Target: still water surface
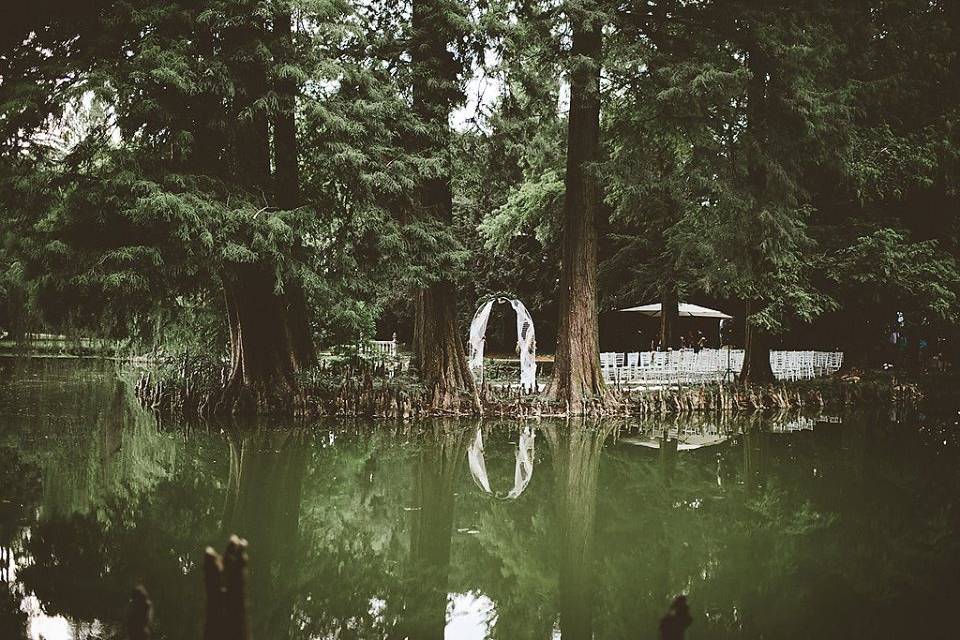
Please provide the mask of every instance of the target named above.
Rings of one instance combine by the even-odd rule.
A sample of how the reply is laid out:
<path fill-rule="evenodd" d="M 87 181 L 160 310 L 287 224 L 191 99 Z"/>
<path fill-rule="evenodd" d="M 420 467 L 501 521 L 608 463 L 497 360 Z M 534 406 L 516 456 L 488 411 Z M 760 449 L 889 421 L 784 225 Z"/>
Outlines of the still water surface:
<path fill-rule="evenodd" d="M 51 360 L 0 360 L 0 637 L 57 640 L 113 637 L 122 626 L 130 586 L 142 582 L 155 602 L 155 638 L 199 640 L 203 631 L 201 551 L 235 531 L 250 540 L 253 638 L 566 638 L 651 638 L 672 594 L 687 592 L 695 619 L 687 638 L 845 638 L 956 637 L 953 612 L 960 593 L 960 449 L 955 416 L 900 418 L 877 413 L 727 419 L 576 425 L 546 421 L 524 426 L 506 421 L 442 421 L 405 425 L 324 422 L 297 427 L 267 421 L 238 430 L 212 425 L 161 424 L 137 406 L 110 366 Z M 650 448 L 664 426 L 725 441 L 696 449 Z"/>

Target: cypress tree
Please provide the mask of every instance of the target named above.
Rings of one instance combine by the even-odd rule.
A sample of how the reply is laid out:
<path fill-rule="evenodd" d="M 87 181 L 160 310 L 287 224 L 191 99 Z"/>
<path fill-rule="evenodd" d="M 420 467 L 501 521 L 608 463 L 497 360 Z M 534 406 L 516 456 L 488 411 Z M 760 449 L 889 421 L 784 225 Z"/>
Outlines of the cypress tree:
<path fill-rule="evenodd" d="M 598 224 L 602 194 L 596 166 L 600 159 L 600 72 L 603 24 L 597 7 L 591 2 L 584 5 L 569 3 L 567 7 L 573 30 L 570 79 L 570 105 L 568 119 L 564 206 L 558 332 L 553 377 L 546 393 L 553 399 L 567 403 L 572 414 L 582 413 L 589 400 L 605 401 L 606 389 L 600 368 L 597 297 L 597 278 Z"/>
<path fill-rule="evenodd" d="M 414 0 L 410 44 L 413 110 L 420 120 L 423 131 L 414 142 L 415 151 L 429 159 L 418 185 L 411 224 L 449 226 L 453 221 L 449 118 L 453 105 L 461 100 L 458 78 L 460 63 L 450 49 L 462 34 L 458 26 L 464 19 L 462 5 L 444 0 Z M 414 357 L 435 408 L 450 409 L 462 392 L 476 393 L 473 379 L 466 362 L 463 337 L 458 326 L 456 288 L 447 273 L 437 273 L 417 295 L 414 326 Z"/>

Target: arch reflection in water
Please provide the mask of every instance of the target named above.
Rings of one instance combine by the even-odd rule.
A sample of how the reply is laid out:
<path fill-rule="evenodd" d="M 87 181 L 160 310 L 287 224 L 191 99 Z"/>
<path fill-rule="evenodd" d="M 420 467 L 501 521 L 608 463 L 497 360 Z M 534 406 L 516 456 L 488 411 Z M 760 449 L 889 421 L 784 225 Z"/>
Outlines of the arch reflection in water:
<path fill-rule="evenodd" d="M 484 454 L 483 435 L 482 429 L 479 425 L 467 451 L 470 472 L 477 486 L 486 493 L 505 500 L 512 500 L 517 498 L 525 491 L 533 476 L 535 432 L 531 426 L 522 426 L 517 444 L 514 480 L 514 485 L 506 494 L 500 495 L 494 492 L 491 488 L 487 472 Z"/>

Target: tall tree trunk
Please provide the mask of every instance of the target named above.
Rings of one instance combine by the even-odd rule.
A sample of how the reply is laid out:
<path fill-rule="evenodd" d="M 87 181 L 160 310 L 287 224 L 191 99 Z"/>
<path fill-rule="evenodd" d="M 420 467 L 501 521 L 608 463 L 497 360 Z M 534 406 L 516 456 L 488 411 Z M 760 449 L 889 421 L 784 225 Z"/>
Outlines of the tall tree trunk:
<path fill-rule="evenodd" d="M 441 0 L 414 0 L 410 55 L 416 70 L 413 82 L 413 110 L 424 124 L 427 131 L 417 142 L 418 151 L 442 160 L 444 169 L 440 175 L 424 180 L 420 186 L 417 205 L 420 216 L 430 217 L 450 225 L 453 220 L 453 206 L 450 179 L 449 141 L 450 134 L 448 121 L 453 102 L 459 98 L 460 90 L 457 84 L 458 65 L 449 49 L 459 32 L 455 16 L 449 15 L 451 8 Z M 473 394 L 474 404 L 478 403 L 474 382 L 469 371 L 457 320 L 457 297 L 453 283 L 443 278 L 418 293 L 414 325 L 414 350 L 415 360 L 435 408 L 447 409 L 457 405 L 461 392 Z"/>
<path fill-rule="evenodd" d="M 277 82 L 278 107 L 274 120 L 274 184 L 276 203 L 279 209 L 291 210 L 300 205 L 300 185 L 296 115 L 296 98 L 298 91 L 296 81 L 290 78 L 280 78 Z M 310 326 L 310 315 L 303 286 L 299 280 L 292 279 L 286 284 L 285 291 L 287 309 L 289 336 L 294 356 L 300 368 L 307 368 L 316 362 Z M 292 18 L 289 6 L 281 4 L 273 19 L 275 58 L 277 65 L 293 64 L 295 55 L 291 24 Z M 302 253 L 302 245 L 297 238 L 295 250 Z"/>
<path fill-rule="evenodd" d="M 194 143 L 192 151 L 190 169 L 197 174 L 224 177 L 221 158 L 226 142 L 222 125 L 224 106 L 215 92 L 204 91 L 197 95 L 191 106 L 194 132 Z M 196 36 L 198 52 L 208 65 L 205 69 L 212 68 L 215 53 L 214 34 L 208 26 L 202 24 L 197 26 Z"/>
<path fill-rule="evenodd" d="M 418 293 L 415 321 L 414 354 L 421 375 L 429 391 L 435 408 L 450 409 L 457 404 L 460 390 L 474 391 L 474 381 L 467 364 L 466 357 L 456 320 L 455 292 L 451 283 L 441 281 Z"/>
<path fill-rule="evenodd" d="M 677 348 L 680 346 L 680 337 L 677 328 L 677 322 L 679 315 L 679 299 L 677 285 L 673 280 L 665 282 L 662 290 L 661 305 L 661 316 L 660 341 L 662 349 Z"/>
<path fill-rule="evenodd" d="M 300 190 L 296 120 L 296 99 L 298 88 L 295 80 L 287 77 L 279 77 L 276 82 L 276 90 L 278 105 L 274 119 L 274 144 L 275 184 L 277 204 L 280 209 L 293 209 L 299 204 Z M 291 23 L 292 17 L 289 7 L 281 5 L 273 17 L 273 34 L 275 49 L 274 55 L 277 66 L 294 64 L 294 48 Z"/>
<path fill-rule="evenodd" d="M 775 380 L 770 362 L 770 338 L 768 333 L 750 321 L 750 316 L 756 309 L 756 303 L 748 302 L 746 306 L 745 351 L 744 359 L 740 375 L 740 383 L 769 383 Z"/>
<path fill-rule="evenodd" d="M 601 24 L 594 16 L 578 11 L 572 16 L 573 30 L 572 63 L 568 125 L 563 224 L 563 248 L 561 268 L 558 333 L 553 376 L 548 389 L 548 397 L 568 404 L 570 414 L 583 414 L 590 400 L 605 401 L 606 389 L 600 368 L 599 354 L 597 296 L 597 223 L 601 202 L 600 186 L 594 172 L 600 153 L 600 60 L 602 41 Z"/>
<path fill-rule="evenodd" d="M 288 406 L 290 395 L 295 395 L 297 388 L 296 374 L 300 369 L 292 346 L 284 296 L 275 292 L 273 271 L 258 264 L 236 266 L 230 273 L 222 276 L 230 331 L 231 368 L 227 390 L 235 393 L 252 392 L 256 410 L 273 410 Z"/>
<path fill-rule="evenodd" d="M 292 278 L 286 285 L 285 295 L 288 337 L 298 371 L 316 364 L 316 358 L 310 321 L 311 316 L 304 289 L 300 281 Z"/>
<path fill-rule="evenodd" d="M 289 409 L 291 397 L 297 394 L 296 375 L 305 359 L 295 348 L 296 324 L 291 322 L 289 283 L 284 283 L 285 293 L 276 293 L 275 265 L 262 258 L 252 263 L 233 263 L 225 266 L 222 276 L 231 340 L 231 369 L 226 399 L 233 403 L 232 411 L 268 411 Z M 256 106 L 269 90 L 266 62 L 259 55 L 272 36 L 265 21 L 253 9 L 253 3 L 241 3 L 235 6 L 237 25 L 225 30 L 224 45 L 243 67 L 243 83 L 238 86 L 233 113 L 237 120 L 232 132 L 233 181 L 248 188 L 252 202 L 268 205 L 276 204 L 275 185 L 270 162 L 270 130 L 267 112 Z M 289 133 L 293 134 L 293 158 L 285 154 L 284 163 L 288 183 L 296 163 L 295 132 L 289 131 L 285 144 L 290 145 Z"/>
<path fill-rule="evenodd" d="M 766 126 L 766 108 L 769 62 L 755 41 L 748 49 L 747 63 L 752 75 L 747 87 L 747 108 L 748 130 L 754 142 L 748 147 L 747 166 L 748 187 L 753 197 L 753 206 L 759 211 L 767 197 L 767 180 L 766 169 L 760 156 L 761 149 L 767 145 Z M 745 355 L 739 382 L 766 383 L 774 380 L 771 366 L 769 362 L 770 340 L 768 333 L 750 321 L 750 317 L 762 303 L 761 299 L 747 301 L 745 313 Z M 751 273 L 756 279 L 764 268 L 759 250 L 751 249 L 749 256 Z"/>

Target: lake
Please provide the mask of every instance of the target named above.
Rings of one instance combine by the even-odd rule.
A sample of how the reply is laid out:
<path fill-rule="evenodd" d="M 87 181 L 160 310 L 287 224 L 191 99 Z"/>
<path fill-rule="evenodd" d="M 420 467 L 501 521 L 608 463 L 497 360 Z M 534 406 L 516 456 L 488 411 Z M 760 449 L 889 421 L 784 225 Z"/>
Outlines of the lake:
<path fill-rule="evenodd" d="M 251 622 L 254 638 L 601 638 L 653 638 L 673 595 L 687 593 L 694 619 L 687 638 L 846 638 L 957 637 L 951 610 L 960 595 L 960 447 L 956 414 L 898 416 L 885 409 L 790 416 L 705 417 L 602 423 L 548 421 L 444 420 L 408 424 L 331 421 L 294 425 L 266 419 L 239 426 L 161 421 L 139 407 L 112 364 L 93 361 L 0 359 L 0 638 L 67 639 L 110 638 L 122 627 L 130 588 L 143 583 L 155 606 L 154 635 L 159 638 L 200 640 L 203 620 L 202 552 L 208 544 L 221 550 L 230 532 L 249 540 Z M 662 438 L 663 430 L 680 433 L 680 443 Z"/>

